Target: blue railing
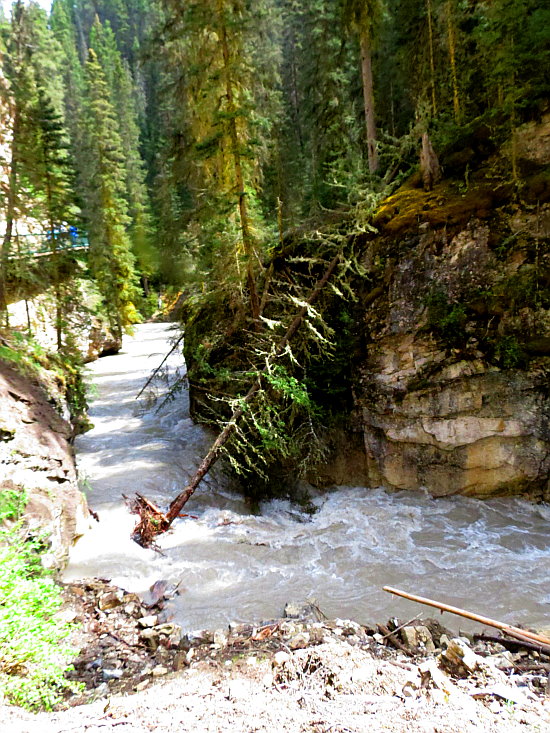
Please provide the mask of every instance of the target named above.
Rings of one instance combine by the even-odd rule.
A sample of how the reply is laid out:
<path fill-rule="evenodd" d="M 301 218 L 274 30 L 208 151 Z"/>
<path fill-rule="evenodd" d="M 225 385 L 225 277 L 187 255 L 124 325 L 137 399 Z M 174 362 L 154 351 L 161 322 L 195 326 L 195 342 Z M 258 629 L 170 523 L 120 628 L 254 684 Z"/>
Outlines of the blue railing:
<path fill-rule="evenodd" d="M 31 233 L 23 235 L 18 234 L 13 236 L 12 241 L 11 252 L 8 259 L 20 259 L 26 257 L 37 257 L 49 255 L 56 251 L 60 251 L 81 250 L 89 248 L 89 241 L 87 235 L 73 227 L 66 230 L 55 231 L 55 242 L 50 233 Z"/>

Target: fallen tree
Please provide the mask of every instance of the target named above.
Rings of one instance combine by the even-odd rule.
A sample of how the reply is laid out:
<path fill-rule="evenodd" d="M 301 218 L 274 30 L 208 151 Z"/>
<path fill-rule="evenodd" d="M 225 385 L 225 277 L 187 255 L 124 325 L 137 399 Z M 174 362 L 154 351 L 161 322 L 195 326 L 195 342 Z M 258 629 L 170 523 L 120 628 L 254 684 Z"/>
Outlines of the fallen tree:
<path fill-rule="evenodd" d="M 177 495 L 165 512 L 145 497 L 137 493 L 135 499 L 129 501 L 130 510 L 139 516 L 139 521 L 134 529 L 132 537 L 139 544 L 145 547 L 153 545 L 156 536 L 167 531 L 210 470 L 220 456 L 222 448 L 236 430 L 238 422 L 243 415 L 248 405 L 262 386 L 262 379 L 276 358 L 282 355 L 308 313 L 310 307 L 316 300 L 334 272 L 342 256 L 340 250 L 331 261 L 320 280 L 316 283 L 307 299 L 291 323 L 283 337 L 278 343 L 271 356 L 267 358 L 265 367 L 257 372 L 255 380 L 244 397 L 239 400 L 239 406 L 234 410 L 224 428 L 220 433 L 199 466 L 188 485 Z"/>

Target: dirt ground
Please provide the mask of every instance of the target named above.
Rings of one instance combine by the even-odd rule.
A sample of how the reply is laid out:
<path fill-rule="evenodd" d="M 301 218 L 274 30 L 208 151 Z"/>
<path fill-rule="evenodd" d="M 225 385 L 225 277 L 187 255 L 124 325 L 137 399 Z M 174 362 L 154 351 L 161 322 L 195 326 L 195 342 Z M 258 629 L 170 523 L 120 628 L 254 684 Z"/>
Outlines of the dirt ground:
<path fill-rule="evenodd" d="M 550 666 L 536 653 L 506 651 L 500 645 L 453 638 L 434 621 L 419 622 L 388 637 L 351 621 L 326 619 L 314 606 L 300 606 L 286 617 L 258 626 L 241 625 L 186 637 L 165 617 L 163 587 L 153 589 L 148 604 L 99 580 L 69 587 L 65 612 L 79 622 L 74 633 L 82 648 L 73 676 L 85 683 L 87 690 L 67 701 L 67 709 L 34 715 L 6 705 L 0 707 L 1 730 L 11 733 L 68 733 L 117 731 L 132 733 L 186 731 L 200 732 L 355 733 L 382 731 L 436 733 L 458 733 L 520 731 L 550 732 L 550 700 L 547 682 Z"/>

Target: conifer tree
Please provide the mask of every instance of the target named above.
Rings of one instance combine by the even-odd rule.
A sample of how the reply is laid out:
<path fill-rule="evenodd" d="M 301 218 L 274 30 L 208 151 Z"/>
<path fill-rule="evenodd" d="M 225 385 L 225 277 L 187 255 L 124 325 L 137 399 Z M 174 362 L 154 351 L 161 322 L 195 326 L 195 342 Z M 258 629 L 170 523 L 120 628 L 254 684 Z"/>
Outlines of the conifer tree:
<path fill-rule="evenodd" d="M 125 198 L 126 188 L 126 174 L 124 166 L 124 156 L 116 118 L 105 77 L 94 51 L 90 50 L 85 70 L 87 94 L 85 110 L 86 153 L 88 176 L 84 198 L 90 245 L 90 265 L 103 297 L 111 326 L 116 335 L 120 337 L 125 328 L 138 320 L 135 304 L 138 294 L 133 256 L 131 252 L 127 229 L 130 222 Z"/>
<path fill-rule="evenodd" d="M 11 140 L 9 148 L 8 178 L 4 202 L 4 215 L 5 225 L 0 256 L 0 313 L 6 313 L 5 275 L 12 247 L 16 222 L 23 213 L 27 203 L 25 192 L 28 187 L 29 172 L 33 170 L 36 159 L 34 103 L 36 98 L 36 91 L 31 62 L 37 43 L 36 30 L 36 7 L 26 7 L 21 0 L 17 0 L 13 8 L 11 25 L 8 30 L 4 67 L 9 86 L 8 99 L 11 121 Z"/>
<path fill-rule="evenodd" d="M 44 203 L 44 213 L 47 223 L 55 270 L 56 328 L 58 350 L 62 350 L 64 325 L 63 302 L 64 294 L 60 279 L 59 262 L 60 237 L 68 235 L 61 230 L 66 230 L 67 223 L 73 223 L 79 213 L 74 201 L 74 174 L 68 154 L 68 144 L 62 119 L 55 109 L 43 86 L 38 83 L 38 97 L 36 106 L 38 165 L 34 170 L 34 178 L 37 190 L 41 190 Z"/>
<path fill-rule="evenodd" d="M 262 0 L 252 6 L 240 0 L 194 0 L 183 7 L 173 0 L 164 0 L 168 25 L 172 29 L 169 50 L 174 68 L 187 70 L 187 77 L 182 80 L 185 116 L 175 133 L 182 142 L 186 140 L 185 161 L 188 185 L 194 195 L 194 209 L 203 223 L 205 213 L 210 212 L 210 243 L 197 231 L 203 242 L 201 249 L 209 263 L 211 275 L 215 277 L 215 261 L 222 263 L 226 274 L 228 265 L 233 257 L 238 269 L 244 267 L 251 317 L 257 321 L 260 306 L 256 283 L 256 272 L 259 259 L 261 220 L 256 204 L 261 178 L 261 164 L 265 157 L 265 131 L 269 129 L 269 88 L 264 82 L 264 75 L 268 73 L 258 44 L 259 32 L 270 16 L 271 6 Z"/>
<path fill-rule="evenodd" d="M 124 160 L 126 186 L 125 197 L 131 222 L 129 233 L 133 251 L 138 260 L 142 273 L 151 274 L 154 266 L 150 240 L 151 234 L 151 222 L 149 198 L 145 182 L 145 175 L 140 152 L 140 133 L 138 125 L 132 76 L 128 62 L 122 59 L 109 20 L 102 24 L 96 15 L 90 37 L 90 46 L 94 51 L 101 66 L 108 86 L 112 106 L 116 113 Z"/>
<path fill-rule="evenodd" d="M 307 215 L 321 208 L 332 207 L 346 198 L 350 180 L 357 180 L 362 167 L 360 139 L 360 128 L 357 124 L 354 91 L 356 71 L 352 46 L 347 41 L 339 5 L 331 0 L 316 0 L 312 3 L 301 0 L 288 0 L 284 6 L 283 96 L 285 104 L 286 118 L 281 135 L 283 181 L 289 180 L 292 193 L 288 198 L 293 202 L 299 202 L 299 214 Z"/>
<path fill-rule="evenodd" d="M 372 66 L 372 49 L 374 37 L 374 28 L 381 11 L 381 5 L 380 0 L 343 0 L 343 8 L 344 16 L 351 29 L 355 31 L 359 38 L 361 58 L 361 72 L 364 101 L 364 112 L 367 140 L 369 170 L 372 174 L 377 171 L 379 166 L 377 146 L 377 134 L 375 112 L 374 90 Z"/>

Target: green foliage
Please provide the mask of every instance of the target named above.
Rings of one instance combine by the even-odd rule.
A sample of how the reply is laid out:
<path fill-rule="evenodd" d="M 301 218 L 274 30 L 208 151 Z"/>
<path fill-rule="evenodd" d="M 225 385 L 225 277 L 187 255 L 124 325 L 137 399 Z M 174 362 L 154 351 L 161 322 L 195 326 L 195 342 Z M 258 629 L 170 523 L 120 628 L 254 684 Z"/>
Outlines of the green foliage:
<path fill-rule="evenodd" d="M 496 343 L 494 349 L 494 353 L 498 364 L 504 369 L 511 369 L 520 367 L 525 365 L 527 361 L 527 357 L 525 352 L 514 335 L 504 335 Z"/>
<path fill-rule="evenodd" d="M 17 370 L 32 377 L 38 377 L 42 375 L 47 364 L 47 351 L 30 335 L 25 333 L 15 332 L 11 335 L 11 341 L 0 345 L 0 359 L 12 364 Z"/>
<path fill-rule="evenodd" d="M 65 678 L 65 672 L 72 668 L 69 663 L 76 651 L 63 643 L 69 632 L 69 626 L 55 617 L 62 603 L 60 589 L 55 584 L 50 573 L 42 567 L 40 561 L 41 543 L 26 536 L 20 522 L 11 528 L 0 530 L 0 691 L 9 701 L 34 711 L 42 709 L 51 710 L 62 701 L 65 692 L 76 692 L 79 686 Z M 14 519 L 20 510 L 20 503 L 12 496 L 5 496 L 5 491 L 0 497 L 0 517 Z"/>
<path fill-rule="evenodd" d="M 60 352 L 49 352 L 29 334 L 14 331 L 10 336 L 10 340 L 0 346 L 0 359 L 4 360 L 21 373 L 39 381 L 49 393 L 52 400 L 60 407 L 60 403 L 65 400 L 75 426 L 80 432 L 84 432 L 89 424 L 86 417 L 87 407 L 87 390 L 82 373 L 82 359 L 79 353 L 75 350 L 67 348 Z"/>
<path fill-rule="evenodd" d="M 2 489 L 0 492 L 0 526 L 4 524 L 6 520 L 15 520 L 19 519 L 27 503 L 27 498 L 26 493 L 20 490 Z"/>
<path fill-rule="evenodd" d="M 436 288 L 431 291 L 426 300 L 428 311 L 428 326 L 445 342 L 451 346 L 458 346 L 463 344 L 466 339 L 464 328 L 467 318 L 465 306 L 463 304 L 450 302 L 446 293 L 441 288 Z"/>
<path fill-rule="evenodd" d="M 88 223 L 90 246 L 90 265 L 104 300 L 112 331 L 120 336 L 125 328 L 139 320 L 135 304 L 138 298 L 138 290 L 134 266 L 135 260 L 131 252 L 127 228 L 130 222 L 125 197 L 125 169 L 122 164 L 123 156 L 122 144 L 104 73 L 94 51 L 90 50 L 86 68 L 87 93 L 86 114 L 88 180 L 85 195 L 85 212 Z"/>
<path fill-rule="evenodd" d="M 289 375 L 287 369 L 282 365 L 278 364 L 265 374 L 265 378 L 272 388 L 287 400 L 296 405 L 305 408 L 312 414 L 316 411 L 305 385 L 299 381 L 293 376 Z"/>

